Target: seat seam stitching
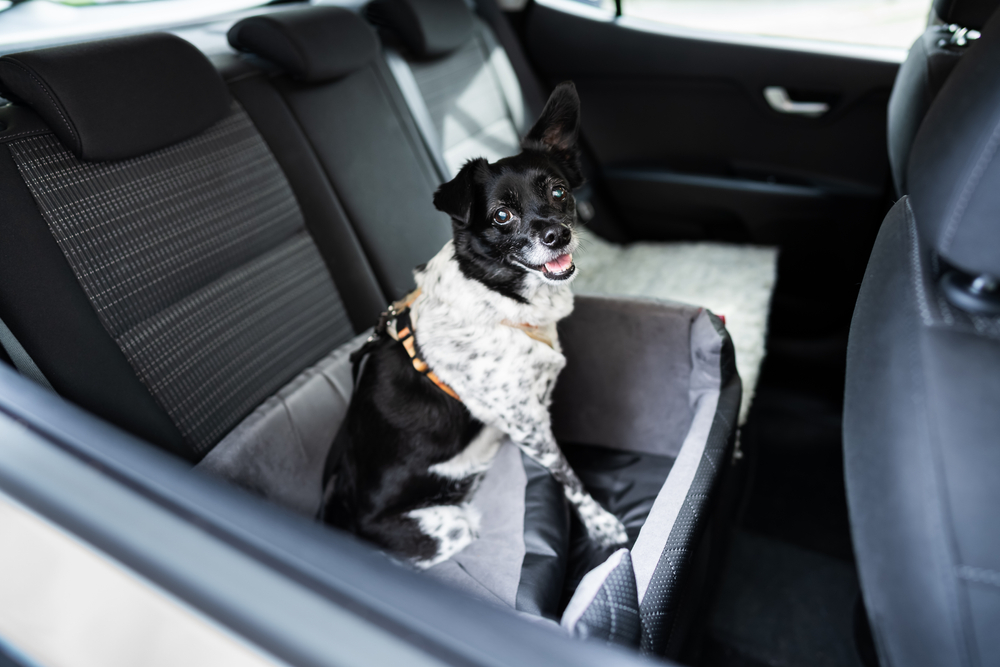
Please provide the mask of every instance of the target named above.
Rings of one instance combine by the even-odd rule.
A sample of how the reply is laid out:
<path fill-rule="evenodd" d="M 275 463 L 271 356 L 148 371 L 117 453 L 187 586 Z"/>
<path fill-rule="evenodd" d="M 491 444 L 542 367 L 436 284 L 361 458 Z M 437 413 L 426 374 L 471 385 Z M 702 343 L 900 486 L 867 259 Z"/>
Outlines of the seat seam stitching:
<path fill-rule="evenodd" d="M 31 78 L 46 95 L 53 104 L 67 128 L 71 133 L 75 140 L 82 150 L 82 144 L 76 131 L 69 122 L 61 107 L 61 103 L 54 96 L 42 80 L 37 77 L 33 70 L 14 59 L 7 59 L 5 63 L 19 67 L 27 73 Z"/>
<path fill-rule="evenodd" d="M 959 196 L 952 214 L 940 236 L 941 249 L 946 251 L 950 248 L 956 234 L 959 225 L 967 210 L 968 205 L 987 168 L 993 160 L 1000 142 L 1000 118 L 995 124 L 988 140 L 982 150 Z"/>

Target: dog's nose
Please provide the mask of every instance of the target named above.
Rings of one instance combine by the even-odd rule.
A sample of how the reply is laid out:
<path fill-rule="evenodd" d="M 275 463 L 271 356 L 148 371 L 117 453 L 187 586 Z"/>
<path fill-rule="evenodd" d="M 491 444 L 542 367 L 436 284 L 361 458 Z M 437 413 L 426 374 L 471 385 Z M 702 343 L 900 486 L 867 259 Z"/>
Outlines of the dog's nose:
<path fill-rule="evenodd" d="M 565 245 L 569 242 L 571 232 L 569 228 L 560 224 L 554 224 L 547 227 L 541 234 L 541 240 L 544 245 L 551 247 L 559 247 Z"/>

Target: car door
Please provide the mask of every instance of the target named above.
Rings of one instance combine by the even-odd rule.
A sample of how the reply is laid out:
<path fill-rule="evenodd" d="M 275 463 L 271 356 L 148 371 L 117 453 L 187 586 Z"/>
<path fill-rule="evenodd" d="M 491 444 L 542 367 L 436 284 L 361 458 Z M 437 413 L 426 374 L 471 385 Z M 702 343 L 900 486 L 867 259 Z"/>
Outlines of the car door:
<path fill-rule="evenodd" d="M 891 199 L 886 140 L 886 105 L 904 48 L 885 48 L 679 27 L 627 16 L 635 0 L 625 0 L 626 17 L 569 0 L 532 1 L 522 15 L 522 36 L 531 61 L 549 85 L 572 78 L 582 99 L 584 138 L 598 167 L 597 185 L 612 207 L 619 230 L 632 239 L 746 242 L 780 246 L 779 283 L 774 299 L 770 335 L 822 335 L 846 327 L 874 235 Z M 660 0 L 659 13 L 666 19 L 693 3 Z M 721 23 L 728 3 L 704 2 L 708 17 L 715 6 Z"/>

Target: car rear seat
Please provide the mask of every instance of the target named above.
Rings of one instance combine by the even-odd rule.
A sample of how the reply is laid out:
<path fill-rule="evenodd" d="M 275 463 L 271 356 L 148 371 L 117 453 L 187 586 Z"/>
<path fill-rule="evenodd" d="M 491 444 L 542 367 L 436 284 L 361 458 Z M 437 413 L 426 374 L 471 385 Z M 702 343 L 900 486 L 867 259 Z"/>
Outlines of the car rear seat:
<path fill-rule="evenodd" d="M 211 65 L 188 42 L 166 35 L 145 35 L 25 53 L 0 58 L 0 94 L 20 102 L 0 109 L 0 321 L 4 321 L 56 392 L 149 441 L 288 508 L 313 516 L 321 504 L 323 463 L 352 391 L 347 357 L 392 290 L 402 289 L 412 267 L 393 257 L 395 234 L 431 245 L 415 214 L 434 186 L 402 173 L 420 159 L 422 147 L 408 141 L 397 116 L 378 116 L 398 102 L 380 72 L 372 30 L 347 10 L 320 7 L 290 21 L 340 50 L 308 63 L 298 81 L 236 62 L 226 69 L 232 98 Z M 566 627 L 577 634 L 604 634 L 606 639 L 663 652 L 686 589 L 686 575 L 733 443 L 740 390 L 728 338 L 718 321 L 700 308 L 636 301 L 582 299 L 563 333 L 569 363 L 556 417 L 565 434 L 586 445 L 594 437 L 619 448 L 611 489 L 659 460 L 660 482 L 618 508 L 634 531 L 649 517 L 627 561 L 590 583 Z M 477 594 L 532 613 L 554 613 L 522 602 L 521 579 L 540 579 L 558 609 L 569 544 L 556 545 L 558 553 L 532 553 L 532 514 L 566 511 L 558 488 L 555 503 L 533 490 L 554 482 L 510 445 L 476 494 L 493 510 L 479 547 L 480 561 L 455 562 L 439 575 Z M 636 623 L 607 625 L 608 589 L 627 574 L 635 583 Z M 412 196 L 391 199 L 393 218 L 384 221 L 370 209 L 372 183 L 412 187 Z M 480 582 L 497 580 L 497 562 L 507 567 L 502 594 Z M 346 143 L 348 151 L 336 141 L 377 141 L 386 135 L 391 145 Z M 636 336 L 627 347 L 620 344 L 625 330 Z M 373 268 L 359 250 L 373 248 Z M 606 362 L 591 363 L 596 349 Z M 509 510 L 524 505 L 523 518 Z"/>
<path fill-rule="evenodd" d="M 21 100 L 39 115 L 17 106 L 5 107 L 1 163 L 3 241 L 0 245 L 0 315 L 57 392 L 97 414 L 189 460 L 196 461 L 263 399 L 371 322 L 382 301 L 377 285 L 362 289 L 356 276 L 350 292 L 337 290 L 326 267 L 338 268 L 350 245 L 332 242 L 318 248 L 286 179 L 244 111 L 233 102 L 214 69 L 191 44 L 169 35 L 119 39 L 106 49 L 76 45 L 6 57 L 0 63 L 4 96 Z M 323 223 L 351 235 L 345 221 L 330 217 Z M 102 99 L 119 99 L 128 90 L 128 104 L 101 104 Z"/>
<path fill-rule="evenodd" d="M 423 140 L 434 157 L 441 181 L 450 180 L 467 159 L 483 156 L 493 160 L 519 152 L 519 142 L 542 109 L 532 105 L 541 87 L 514 39 L 499 43 L 494 29 L 503 30 L 506 19 L 491 0 L 477 0 L 483 18 L 474 14 L 464 0 L 375 0 L 367 6 L 366 15 L 383 30 L 385 58 L 420 129 Z M 740 419 L 745 421 L 764 354 L 770 298 L 776 279 L 776 248 L 702 242 L 692 243 L 641 242 L 624 245 L 613 244 L 584 229 L 585 242 L 576 257 L 580 273 L 573 286 L 579 294 L 613 294 L 660 298 L 702 305 L 724 315 L 736 349 L 737 363 L 745 387 Z M 604 207 L 598 205 L 595 229 L 614 227 Z"/>

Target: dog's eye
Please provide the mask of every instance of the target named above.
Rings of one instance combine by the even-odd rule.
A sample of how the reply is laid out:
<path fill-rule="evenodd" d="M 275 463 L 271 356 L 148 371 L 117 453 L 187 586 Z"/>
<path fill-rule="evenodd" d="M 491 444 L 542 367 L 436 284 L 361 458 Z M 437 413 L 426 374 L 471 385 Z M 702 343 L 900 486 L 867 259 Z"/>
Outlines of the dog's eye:
<path fill-rule="evenodd" d="M 553 189 L 551 193 L 553 198 L 559 201 L 563 200 L 566 196 L 566 190 L 563 188 L 558 186 Z"/>
<path fill-rule="evenodd" d="M 510 211 L 506 208 L 500 208 L 494 213 L 493 218 L 494 222 L 501 225 L 505 225 L 509 223 L 513 217 Z"/>

